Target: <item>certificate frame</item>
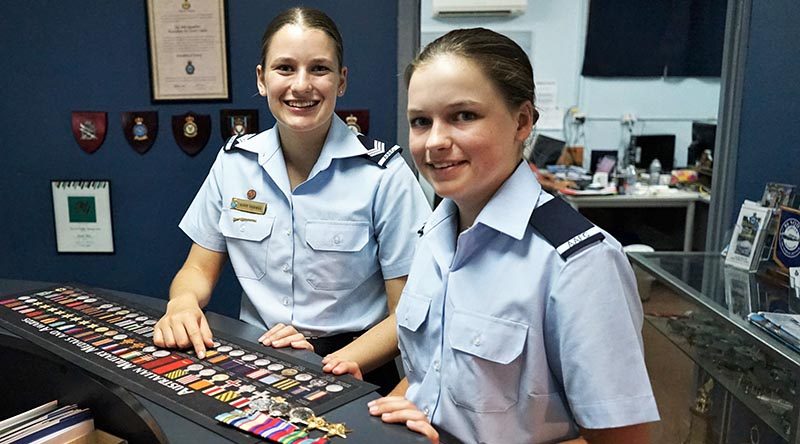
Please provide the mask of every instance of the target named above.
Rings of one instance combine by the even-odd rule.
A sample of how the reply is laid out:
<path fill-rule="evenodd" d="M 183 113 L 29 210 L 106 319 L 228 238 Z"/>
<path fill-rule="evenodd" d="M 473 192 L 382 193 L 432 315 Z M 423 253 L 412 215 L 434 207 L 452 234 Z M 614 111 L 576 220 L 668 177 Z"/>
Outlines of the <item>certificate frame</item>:
<path fill-rule="evenodd" d="M 227 10 L 225 0 L 147 0 L 146 6 L 148 53 L 152 102 L 197 101 L 230 101 L 230 69 L 228 60 Z"/>
<path fill-rule="evenodd" d="M 112 218 L 110 192 L 111 184 L 109 180 L 54 180 L 50 181 L 51 186 L 56 247 L 57 253 L 90 253 L 113 254 L 114 250 L 113 223 Z"/>

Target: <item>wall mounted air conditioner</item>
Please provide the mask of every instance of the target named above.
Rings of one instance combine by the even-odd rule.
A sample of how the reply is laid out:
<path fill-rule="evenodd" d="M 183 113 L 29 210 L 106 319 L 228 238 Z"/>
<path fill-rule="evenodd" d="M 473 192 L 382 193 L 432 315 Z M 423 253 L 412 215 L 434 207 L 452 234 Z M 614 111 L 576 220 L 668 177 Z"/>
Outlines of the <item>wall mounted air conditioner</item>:
<path fill-rule="evenodd" d="M 440 18 L 453 17 L 478 16 L 506 16 L 523 14 L 527 6 L 527 0 L 432 0 L 433 15 Z"/>

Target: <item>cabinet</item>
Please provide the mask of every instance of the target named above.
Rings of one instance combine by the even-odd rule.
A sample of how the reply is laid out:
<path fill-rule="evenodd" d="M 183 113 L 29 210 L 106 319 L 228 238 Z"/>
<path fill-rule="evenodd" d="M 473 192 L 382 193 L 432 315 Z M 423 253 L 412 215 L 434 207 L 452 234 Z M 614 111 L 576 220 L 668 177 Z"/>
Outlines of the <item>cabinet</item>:
<path fill-rule="evenodd" d="M 772 311 L 800 313 L 800 302 L 780 280 L 723 266 L 725 259 L 714 253 L 629 253 L 633 266 L 645 272 L 639 275 L 639 284 L 655 278 L 654 291 L 642 288 L 646 328 L 651 328 L 692 361 L 695 371 L 692 391 L 707 387 L 694 401 L 694 412 L 689 415 L 695 428 L 702 427 L 704 421 L 710 429 L 709 436 L 703 440 L 672 442 L 767 443 L 779 442 L 800 443 L 798 431 L 798 395 L 797 386 L 800 355 L 748 322 L 745 316 L 754 311 Z M 650 369 L 654 386 L 669 386 L 679 377 Z M 711 407 L 702 414 L 698 413 L 698 406 L 704 402 Z M 680 387 L 673 385 L 670 390 L 679 391 Z"/>

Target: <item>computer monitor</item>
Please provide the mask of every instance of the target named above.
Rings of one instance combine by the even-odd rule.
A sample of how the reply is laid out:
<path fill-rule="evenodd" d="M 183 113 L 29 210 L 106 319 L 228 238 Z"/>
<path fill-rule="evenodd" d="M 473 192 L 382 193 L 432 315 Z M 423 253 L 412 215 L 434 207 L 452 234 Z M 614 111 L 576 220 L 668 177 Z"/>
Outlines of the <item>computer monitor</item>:
<path fill-rule="evenodd" d="M 556 164 L 563 151 L 565 146 L 565 142 L 557 139 L 540 134 L 537 134 L 535 138 L 531 155 L 533 163 L 538 167 L 543 168 L 547 166 Z"/>
<path fill-rule="evenodd" d="M 694 166 L 700 159 L 703 153 L 707 150 L 709 150 L 713 153 L 716 135 L 716 124 L 712 123 L 698 122 L 696 121 L 692 123 L 692 141 L 687 150 L 687 166 Z"/>
<path fill-rule="evenodd" d="M 631 142 L 635 148 L 635 167 L 642 169 L 648 169 L 651 163 L 654 159 L 658 159 L 661 165 L 661 172 L 669 172 L 674 168 L 675 146 L 675 135 L 663 135 L 639 135 L 633 136 Z"/>
<path fill-rule="evenodd" d="M 618 157 L 618 150 L 598 150 L 592 149 L 590 156 L 590 171 L 593 175 L 597 171 L 613 173 Z"/>

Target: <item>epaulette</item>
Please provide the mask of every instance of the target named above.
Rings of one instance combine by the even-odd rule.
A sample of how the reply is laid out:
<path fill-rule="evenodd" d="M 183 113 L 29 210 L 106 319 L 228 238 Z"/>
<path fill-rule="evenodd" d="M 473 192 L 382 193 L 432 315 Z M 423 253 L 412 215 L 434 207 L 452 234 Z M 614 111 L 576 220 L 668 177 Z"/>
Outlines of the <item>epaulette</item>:
<path fill-rule="evenodd" d="M 530 219 L 530 224 L 555 248 L 563 260 L 567 260 L 569 256 L 592 244 L 603 241 L 605 237 L 601 230 L 593 224 L 561 198 L 556 197 L 534 209 Z"/>
<path fill-rule="evenodd" d="M 230 152 L 238 148 L 237 143 L 245 141 L 256 135 L 254 134 L 244 134 L 240 135 L 238 134 L 229 138 L 226 142 L 223 148 L 224 152 Z"/>
<path fill-rule="evenodd" d="M 358 138 L 367 149 L 367 153 L 361 156 L 372 161 L 382 168 L 386 168 L 386 165 L 391 158 L 402 151 L 401 147 L 399 145 L 395 145 L 387 150 L 384 142 L 376 139 L 369 139 L 365 136 L 359 134 Z"/>

